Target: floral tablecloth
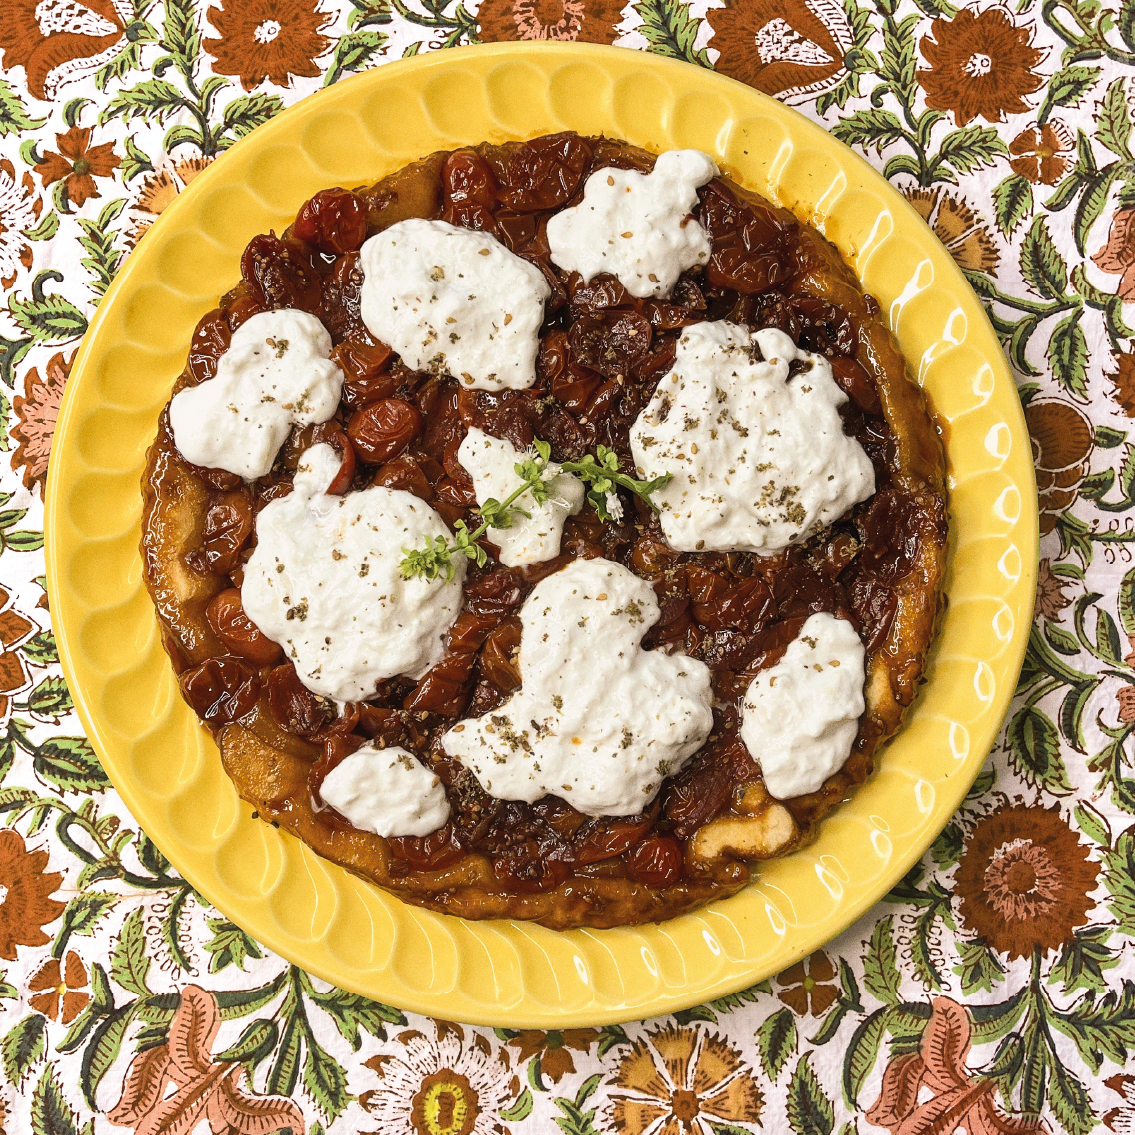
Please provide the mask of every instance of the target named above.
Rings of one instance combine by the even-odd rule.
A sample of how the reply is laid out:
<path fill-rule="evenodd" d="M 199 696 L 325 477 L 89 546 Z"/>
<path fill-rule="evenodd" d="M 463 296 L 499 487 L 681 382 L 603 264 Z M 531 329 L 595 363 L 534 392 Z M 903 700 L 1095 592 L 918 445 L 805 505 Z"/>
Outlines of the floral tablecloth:
<path fill-rule="evenodd" d="M 311 1133 L 651 1132 L 947 1133 L 1135 1131 L 1135 891 L 1135 332 L 1135 2 L 1031 0 L 957 8 L 942 0 L 516 0 L 50 0 L 0 2 L 0 466 L 0 1125 L 11 1135 L 134 1131 L 138 1135 Z M 922 860 L 878 908 L 805 962 L 736 996 L 654 1021 L 546 1033 L 472 1027 L 419 1017 L 337 990 L 272 956 L 192 892 L 129 816 L 81 733 L 58 661 L 43 573 L 43 490 L 60 397 L 87 321 L 120 264 L 156 217 L 220 152 L 289 103 L 352 72 L 406 55 L 465 43 L 532 38 L 582 39 L 656 52 L 728 74 L 793 104 L 873 161 L 927 219 L 982 297 L 1014 369 L 1035 449 L 1043 547 L 1034 627 L 1017 696 L 997 747 L 961 810 Z"/>

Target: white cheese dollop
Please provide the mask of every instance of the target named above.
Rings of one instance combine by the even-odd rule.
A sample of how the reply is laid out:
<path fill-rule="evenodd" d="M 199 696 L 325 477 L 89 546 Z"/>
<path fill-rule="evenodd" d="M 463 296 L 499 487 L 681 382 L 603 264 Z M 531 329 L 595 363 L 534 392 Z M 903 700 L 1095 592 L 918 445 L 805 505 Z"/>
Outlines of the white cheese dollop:
<path fill-rule="evenodd" d="M 535 362 L 544 303 L 551 291 L 539 268 L 512 253 L 489 234 L 457 227 L 440 220 L 411 219 L 397 223 L 368 240 L 361 248 L 360 266 L 364 277 L 361 292 L 361 317 L 371 332 L 394 349 L 411 368 L 449 374 L 473 389 L 529 388 L 535 380 Z"/>
<path fill-rule="evenodd" d="M 330 358 L 332 339 L 318 318 L 300 310 L 286 309 L 254 314 L 233 333 L 229 348 L 220 358 L 215 376 L 197 386 L 180 391 L 170 403 L 170 423 L 177 449 L 187 460 L 199 466 L 223 469 L 252 481 L 269 473 L 279 450 L 294 425 L 321 423 L 331 418 L 338 405 L 344 375 Z"/>
<path fill-rule="evenodd" d="M 675 362 L 630 430 L 631 449 L 640 477 L 652 478 L 671 472 L 673 480 L 653 494 L 666 540 L 679 551 L 741 550 L 767 555 L 803 541 L 875 492 L 874 468 L 860 443 L 844 433 L 838 407 L 847 400 L 824 356 L 797 349 L 788 335 L 771 328 L 751 334 L 744 328 L 724 321 L 696 324 L 686 328 L 678 344 Z M 805 363 L 805 371 L 789 379 L 789 364 L 796 359 Z"/>
<path fill-rule="evenodd" d="M 445 751 L 473 770 L 484 789 L 499 798 L 533 802 L 551 793 L 589 816 L 636 814 L 649 805 L 667 775 L 672 775 L 703 745 L 712 728 L 710 673 L 704 663 L 682 655 L 641 650 L 640 639 L 661 613 L 652 587 L 619 564 L 600 558 L 576 561 L 537 584 L 521 608 L 522 634 L 519 657 L 522 688 L 486 716 L 460 723 L 442 737 Z"/>
<path fill-rule="evenodd" d="M 847 760 L 858 731 L 858 721 L 864 710 L 865 650 L 852 624 L 824 612 L 810 616 L 778 664 L 758 673 L 749 686 L 743 702 L 741 738 L 760 765 L 768 793 L 779 800 L 817 791 Z"/>
<path fill-rule="evenodd" d="M 291 494 L 266 504 L 256 519 L 257 546 L 246 565 L 241 592 L 245 612 L 261 631 L 284 647 L 304 685 L 315 693 L 345 702 L 372 696 L 377 682 L 399 674 L 418 678 L 443 657 L 445 635 L 461 610 L 465 559 L 456 558 L 453 580 L 402 579 L 398 569 L 406 549 L 424 547 L 423 538 L 451 537 L 443 519 L 427 504 L 411 493 L 376 485 L 341 497 L 324 495 L 340 466 L 339 454 L 329 445 L 316 445 L 303 454 Z"/>
<path fill-rule="evenodd" d="M 585 496 L 584 485 L 575 475 L 561 472 L 559 466 L 550 463 L 543 477 L 549 485 L 550 495 L 543 504 L 537 504 L 529 491 L 518 498 L 513 507 L 529 513 L 528 517 L 513 511 L 511 527 L 505 529 L 490 527 L 486 535 L 500 548 L 499 562 L 508 567 L 541 562 L 559 555 L 563 526 L 566 518 L 579 512 Z M 493 437 L 472 426 L 458 449 L 458 460 L 472 478 L 478 506 L 490 497 L 503 502 L 524 482 L 515 472 L 515 466 L 530 455 L 517 450 L 506 440 Z"/>
<path fill-rule="evenodd" d="M 696 190 L 720 172 L 710 156 L 698 150 L 677 150 L 660 154 L 651 173 L 611 168 L 599 169 L 588 178 L 582 202 L 549 218 L 547 232 L 552 262 L 564 270 L 579 272 L 586 283 L 600 273 L 613 273 L 633 297 L 667 296 L 682 272 L 709 259 L 712 242 L 703 227 L 688 216 L 698 201 Z"/>
<path fill-rule="evenodd" d="M 370 741 L 348 756 L 325 777 L 320 788 L 321 797 L 355 827 L 384 837 L 425 836 L 443 826 L 450 816 L 450 807 L 440 779 L 409 752 L 398 746 L 381 749 Z"/>

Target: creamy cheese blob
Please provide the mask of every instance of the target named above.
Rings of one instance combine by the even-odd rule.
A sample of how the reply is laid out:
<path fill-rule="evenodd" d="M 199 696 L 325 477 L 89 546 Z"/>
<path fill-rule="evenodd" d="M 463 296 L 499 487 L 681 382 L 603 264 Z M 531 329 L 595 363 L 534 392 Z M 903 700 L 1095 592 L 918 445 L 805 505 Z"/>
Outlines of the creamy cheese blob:
<path fill-rule="evenodd" d="M 797 349 L 790 338 L 780 330 L 766 329 L 751 335 L 744 327 L 722 321 L 686 327 L 677 347 L 675 362 L 630 430 L 630 444 L 639 475 L 650 479 L 670 472 L 672 481 L 653 493 L 666 540 L 679 551 L 741 550 L 767 555 L 803 541 L 875 492 L 873 464 L 857 440 L 844 434 L 838 407 L 847 400 L 825 357 Z M 804 371 L 789 377 L 789 364 L 799 359 Z"/>
<path fill-rule="evenodd" d="M 377 485 L 339 497 L 324 494 L 340 467 L 339 455 L 329 445 L 318 445 L 303 453 L 291 494 L 266 504 L 256 519 L 257 546 L 246 565 L 241 594 L 246 614 L 266 635 L 284 647 L 304 685 L 315 693 L 342 701 L 361 700 L 373 695 L 377 682 L 399 674 L 418 678 L 443 657 L 445 635 L 461 610 L 465 559 L 456 559 L 453 580 L 402 579 L 398 569 L 406 549 L 421 548 L 425 537 L 450 539 L 450 533 L 440 515 L 412 493 Z"/>
<path fill-rule="evenodd" d="M 824 612 L 811 615 L 779 663 L 759 673 L 749 685 L 743 704 L 741 738 L 760 766 L 768 792 L 779 800 L 817 791 L 826 779 L 840 769 L 849 756 L 858 731 L 858 721 L 864 710 L 865 650 L 851 623 Z"/>
<path fill-rule="evenodd" d="M 187 460 L 199 466 L 223 469 L 252 481 L 270 472 L 278 451 L 294 425 L 321 423 L 333 417 L 340 398 L 344 372 L 330 358 L 332 339 L 317 317 L 299 310 L 285 309 L 254 314 L 233 333 L 229 348 L 219 359 L 216 375 L 197 386 L 180 391 L 170 402 L 170 423 L 177 449 Z"/>
<path fill-rule="evenodd" d="M 587 282 L 600 273 L 612 273 L 634 297 L 667 296 L 682 272 L 709 259 L 711 240 L 702 226 L 688 216 L 698 202 L 696 190 L 720 172 L 710 156 L 698 150 L 678 150 L 660 154 L 651 173 L 603 167 L 588 177 L 582 202 L 549 218 L 547 230 L 552 262 L 564 270 L 579 272 Z"/>
<path fill-rule="evenodd" d="M 409 752 L 397 746 L 380 749 L 370 741 L 348 756 L 325 777 L 320 788 L 321 797 L 355 827 L 384 837 L 425 836 L 438 829 L 450 818 L 450 807 L 440 779 Z"/>
<path fill-rule="evenodd" d="M 643 810 L 657 793 L 665 777 L 673 774 L 703 745 L 712 728 L 710 673 L 704 663 L 682 655 L 641 650 L 640 639 L 661 614 L 652 586 L 619 564 L 598 558 L 576 561 L 538 583 L 521 607 L 522 632 L 519 659 L 522 687 L 493 712 L 457 725 L 442 738 L 445 751 L 473 770 L 484 789 L 499 798 L 533 802 L 548 794 L 558 796 L 589 816 L 633 815 Z"/>
<path fill-rule="evenodd" d="M 530 514 L 526 516 L 514 511 L 510 528 L 488 528 L 487 537 L 500 548 L 499 562 L 509 567 L 546 561 L 558 555 L 565 518 L 580 512 L 585 495 L 585 487 L 575 475 L 561 472 L 559 466 L 549 463 L 544 478 L 549 482 L 550 495 L 543 504 L 537 504 L 529 491 L 517 499 L 514 506 Z M 515 466 L 530 455 L 517 450 L 507 440 L 495 438 L 474 427 L 469 429 L 458 451 L 458 460 L 472 478 L 478 505 L 482 505 L 488 497 L 504 502 L 524 481 L 515 471 Z"/>
<path fill-rule="evenodd" d="M 535 362 L 544 303 L 551 291 L 540 270 L 507 249 L 490 234 L 460 228 L 439 220 L 410 219 L 395 224 L 363 243 L 359 262 L 364 276 L 361 292 L 361 315 L 370 332 L 392 347 L 410 368 L 448 374 L 474 389 L 528 388 L 535 380 Z"/>

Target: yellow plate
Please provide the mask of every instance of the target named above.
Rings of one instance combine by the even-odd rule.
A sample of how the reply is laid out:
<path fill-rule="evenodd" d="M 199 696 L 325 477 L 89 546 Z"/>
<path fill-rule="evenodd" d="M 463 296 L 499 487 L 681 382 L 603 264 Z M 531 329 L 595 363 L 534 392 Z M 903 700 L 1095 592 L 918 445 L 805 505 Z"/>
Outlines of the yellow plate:
<path fill-rule="evenodd" d="M 392 62 L 311 97 L 261 128 L 193 181 L 146 235 L 103 299 L 76 361 L 59 418 L 47 494 L 47 562 L 53 616 L 64 666 L 83 724 L 126 805 L 163 852 L 201 893 L 261 942 L 322 978 L 405 1009 L 468 1022 L 544 1028 L 632 1019 L 669 1012 L 738 990 L 791 964 L 844 929 L 902 877 L 959 805 L 997 735 L 1018 675 L 1032 615 L 1037 553 L 1037 512 L 1030 447 L 1014 385 L 981 307 L 951 258 L 899 193 L 817 125 L 743 85 L 688 65 L 638 52 L 587 45 L 491 45 Z M 238 278 L 240 253 L 252 235 L 287 226 L 304 199 L 323 186 L 365 184 L 431 151 L 486 140 L 521 139 L 564 129 L 617 136 L 650 149 L 700 147 L 739 181 L 809 217 L 838 245 L 888 315 L 910 365 L 946 426 L 950 476 L 951 569 L 947 578 L 949 605 L 915 712 L 867 784 L 825 821 L 814 845 L 764 867 L 746 891 L 661 925 L 566 933 L 510 922 L 473 923 L 416 909 L 315 856 L 304 844 L 252 818 L 223 772 L 213 743 L 180 697 L 141 578 L 139 481 L 145 456 L 196 322 Z"/>

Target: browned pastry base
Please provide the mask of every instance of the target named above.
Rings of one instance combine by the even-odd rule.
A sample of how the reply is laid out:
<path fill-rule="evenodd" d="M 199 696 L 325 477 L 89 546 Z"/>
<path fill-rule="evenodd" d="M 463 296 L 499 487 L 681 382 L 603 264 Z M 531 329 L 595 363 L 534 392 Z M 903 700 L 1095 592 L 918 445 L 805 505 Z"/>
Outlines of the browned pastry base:
<path fill-rule="evenodd" d="M 556 800 L 553 807 L 502 805 L 472 788 L 435 743 L 457 717 L 486 713 L 508 693 L 512 662 L 494 643 L 521 602 L 515 597 L 473 655 L 451 654 L 420 683 L 382 682 L 373 714 L 348 734 L 312 695 L 282 696 L 277 666 L 241 662 L 216 635 L 205 610 L 218 594 L 239 584 L 251 543 L 212 563 L 218 501 L 244 495 L 252 511 L 287 482 L 306 435 L 285 446 L 274 474 L 253 486 L 187 464 L 173 446 L 165 414 L 143 478 L 145 581 L 155 601 L 168 653 L 200 714 L 202 669 L 213 658 L 230 663 L 203 720 L 218 739 L 225 770 L 262 819 L 278 824 L 328 859 L 418 905 L 469 918 L 526 918 L 554 928 L 614 926 L 666 919 L 743 888 L 756 861 L 787 854 L 811 838 L 819 820 L 870 774 L 876 750 L 897 731 L 915 696 L 939 611 L 946 550 L 943 451 L 920 390 L 910 379 L 894 340 L 833 245 L 785 212 L 732 186 L 742 219 L 755 215 L 781 242 L 773 251 L 789 264 L 773 290 L 735 290 L 692 273 L 707 318 L 787 319 L 775 299 L 823 301 L 843 311 L 853 334 L 828 352 L 857 361 L 873 390 L 852 386 L 845 428 L 863 439 L 889 494 L 855 507 L 848 518 L 858 536 L 822 534 L 773 558 L 670 553 L 645 508 L 616 532 L 602 530 L 593 512 L 569 521 L 559 567 L 575 555 L 608 554 L 655 583 L 665 613 L 650 645 L 679 644 L 711 666 L 718 701 L 714 736 L 644 817 L 590 822 Z M 777 660 L 810 608 L 851 612 L 868 647 L 866 708 L 849 761 L 815 793 L 782 802 L 768 798 L 755 760 L 737 755 L 736 702 L 754 673 Z M 553 431 L 553 458 L 617 438 L 626 420 L 587 421 L 610 382 L 567 422 L 551 365 L 543 362 L 538 387 L 507 404 L 462 403 L 441 379 L 388 367 L 390 390 L 425 407 L 430 424 L 402 457 L 370 467 L 361 457 L 354 488 L 377 482 L 416 490 L 452 520 L 473 515 L 448 458 L 470 414 L 503 415 L 522 404 L 539 437 Z M 456 812 L 444 840 L 389 840 L 354 829 L 318 800 L 320 772 L 375 732 L 388 743 L 404 744 L 442 775 Z M 387 381 L 349 353 L 377 350 L 358 317 L 348 252 L 315 267 L 315 292 L 274 290 L 273 276 L 247 264 L 245 280 L 200 324 L 178 389 L 210 378 L 232 328 L 257 309 L 304 305 L 325 320 L 354 388 Z M 434 155 L 356 194 L 366 205 L 366 236 L 411 216 L 454 218 L 455 203 L 443 176 L 449 155 Z M 522 144 L 477 148 L 502 188 L 496 219 L 502 239 L 516 252 L 540 259 L 540 238 L 518 203 L 514 169 Z M 762 579 L 776 611 L 770 624 L 721 624 L 720 610 L 688 581 L 709 589 Z M 642 840 L 676 840 L 684 858 L 659 886 L 631 858 Z M 588 170 L 610 163 L 648 169 L 654 158 L 620 143 L 590 139 L 589 163 L 565 204 L 575 203 Z M 567 301 L 555 326 L 602 311 L 591 290 L 561 279 Z M 648 399 L 664 365 L 626 379 L 629 420 Z M 653 326 L 657 353 L 679 333 L 663 316 Z M 470 572 L 466 590 L 492 591 L 486 572 Z M 540 576 L 519 571 L 508 577 L 522 595 Z M 331 425 L 342 431 L 357 405 L 346 404 Z M 306 254 L 290 229 L 285 260 Z M 805 329 L 823 348 L 831 323 Z M 458 432 L 438 440 L 446 412 Z M 529 829 L 540 851 L 529 855 L 521 841 Z M 728 276 L 729 265 L 711 263 L 706 276 Z M 815 580 L 830 580 L 831 596 L 817 597 Z M 473 821 L 482 813 L 492 821 L 480 836 Z"/>

